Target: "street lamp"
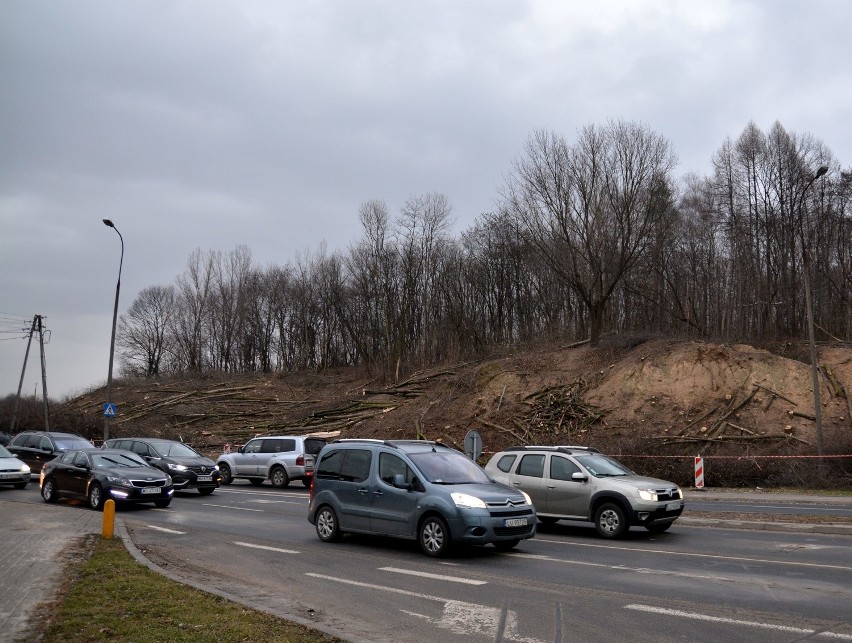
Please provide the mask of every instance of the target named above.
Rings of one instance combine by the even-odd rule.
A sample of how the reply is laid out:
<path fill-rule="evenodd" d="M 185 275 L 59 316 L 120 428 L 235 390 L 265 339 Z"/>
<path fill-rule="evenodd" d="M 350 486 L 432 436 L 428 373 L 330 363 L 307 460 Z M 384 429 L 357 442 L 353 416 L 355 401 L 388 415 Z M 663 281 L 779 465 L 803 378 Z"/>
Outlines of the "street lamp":
<path fill-rule="evenodd" d="M 799 219 L 799 232 L 803 264 L 803 277 L 810 349 L 811 369 L 814 404 L 814 413 L 817 453 L 820 459 L 818 463 L 822 464 L 823 447 L 822 416 L 818 372 L 818 362 L 814 331 L 814 326 L 810 278 L 810 259 L 809 255 L 810 233 L 807 245 L 805 239 L 802 207 L 805 195 L 815 180 L 828 172 L 828 166 L 821 166 L 807 184 L 800 195 L 798 211 Z"/>
<path fill-rule="evenodd" d="M 120 287 L 121 271 L 123 262 L 124 246 L 123 238 L 121 234 L 110 219 L 103 219 L 103 223 L 107 226 L 115 230 L 121 241 L 121 254 L 116 289 L 110 347 L 107 387 L 107 404 L 112 404 L 112 379 L 115 338 Z M 104 423 L 104 441 L 109 440 L 109 429 L 111 418 L 107 413 L 105 408 Z"/>

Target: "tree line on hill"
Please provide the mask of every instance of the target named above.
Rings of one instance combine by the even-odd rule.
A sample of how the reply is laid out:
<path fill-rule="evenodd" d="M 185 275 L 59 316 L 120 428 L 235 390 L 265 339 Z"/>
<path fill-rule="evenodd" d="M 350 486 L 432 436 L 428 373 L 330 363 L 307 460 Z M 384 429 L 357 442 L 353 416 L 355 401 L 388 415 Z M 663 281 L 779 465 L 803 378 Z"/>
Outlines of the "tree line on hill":
<path fill-rule="evenodd" d="M 413 195 L 394 217 L 382 200 L 366 201 L 359 209 L 362 236 L 346 251 L 328 252 L 324 247 L 281 265 L 258 268 L 244 245 L 227 252 L 196 249 L 175 284 L 143 288 L 121 319 L 117 339 L 124 373 L 150 377 L 170 373 L 269 372 L 360 364 L 390 377 L 419 366 L 473 357 L 492 348 L 547 338 L 597 341 L 604 332 L 645 332 L 718 340 L 759 341 L 806 337 L 805 266 L 809 266 L 813 312 L 818 339 L 852 340 L 852 170 L 844 171 L 821 140 L 788 132 L 777 122 L 765 133 L 751 122 L 736 140 L 727 139 L 713 156 L 713 175 L 673 178 L 676 156 L 669 141 L 640 123 L 613 121 L 583 128 L 572 143 L 551 130 L 533 132 L 513 164 L 494 211 L 480 215 L 470 228 L 453 237 L 451 204 L 444 194 Z"/>

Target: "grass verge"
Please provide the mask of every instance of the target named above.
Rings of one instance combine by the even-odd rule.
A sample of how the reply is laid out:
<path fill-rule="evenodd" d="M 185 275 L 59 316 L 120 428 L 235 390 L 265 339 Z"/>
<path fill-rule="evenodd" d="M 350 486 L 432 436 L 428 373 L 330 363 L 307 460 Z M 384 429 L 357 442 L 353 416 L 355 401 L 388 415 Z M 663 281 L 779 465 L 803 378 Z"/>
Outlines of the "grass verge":
<path fill-rule="evenodd" d="M 120 539 L 105 540 L 97 536 L 89 536 L 83 544 L 84 551 L 72 557 L 65 572 L 59 600 L 49 608 L 46 627 L 42 640 L 46 643 L 77 641 L 152 643 L 166 641 L 173 643 L 213 640 L 221 643 L 278 641 L 306 643 L 338 641 L 330 636 L 267 614 L 256 611 L 163 577 L 135 561 L 127 551 Z"/>

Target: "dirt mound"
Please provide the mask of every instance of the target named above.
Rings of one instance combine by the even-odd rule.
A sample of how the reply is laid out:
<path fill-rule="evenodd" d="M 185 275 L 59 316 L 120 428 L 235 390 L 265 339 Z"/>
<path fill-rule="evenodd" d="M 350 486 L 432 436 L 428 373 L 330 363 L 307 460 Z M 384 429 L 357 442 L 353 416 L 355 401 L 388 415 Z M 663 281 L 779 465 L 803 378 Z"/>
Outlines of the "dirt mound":
<path fill-rule="evenodd" d="M 111 429 L 111 436 L 152 435 L 180 438 L 213 455 L 226 445 L 239 445 L 254 435 L 280 433 L 319 433 L 355 437 L 439 439 L 460 448 L 467 430 L 478 429 L 488 451 L 519 443 L 585 444 L 620 453 L 656 454 L 673 453 L 813 453 L 816 445 L 809 364 L 749 346 L 655 340 L 598 346 L 576 345 L 505 353 L 486 359 L 414 373 L 404 381 L 388 383 L 362 369 L 336 369 L 315 373 L 254 375 L 114 383 L 114 398 L 119 401 L 118 417 Z M 823 348 L 820 354 L 825 453 L 848 452 L 852 445 L 852 420 L 847 392 L 852 391 L 852 348 Z M 96 439 L 102 434 L 102 391 L 93 391 L 66 404 L 61 414 L 87 417 L 85 433 Z"/>

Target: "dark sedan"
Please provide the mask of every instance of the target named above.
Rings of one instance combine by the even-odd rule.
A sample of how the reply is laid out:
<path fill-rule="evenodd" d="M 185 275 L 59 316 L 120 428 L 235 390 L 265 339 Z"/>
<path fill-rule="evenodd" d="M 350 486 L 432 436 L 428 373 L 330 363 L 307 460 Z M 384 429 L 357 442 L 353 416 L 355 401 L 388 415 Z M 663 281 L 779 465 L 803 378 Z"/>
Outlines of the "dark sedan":
<path fill-rule="evenodd" d="M 122 449 L 134 452 L 151 465 L 163 471 L 171 476 L 174 489 L 178 491 L 196 489 L 203 495 L 209 495 L 219 486 L 221 477 L 216 463 L 200 454 L 184 443 L 160 438 L 119 438 L 106 441 L 102 448 Z"/>
<path fill-rule="evenodd" d="M 55 502 L 60 497 L 84 498 L 92 509 L 101 510 L 107 499 L 113 499 L 118 503 L 153 503 L 158 507 L 167 507 L 171 501 L 173 490 L 170 476 L 149 465 L 137 455 L 123 450 L 84 449 L 67 452 L 43 466 L 40 478 L 41 495 L 47 503 Z"/>

